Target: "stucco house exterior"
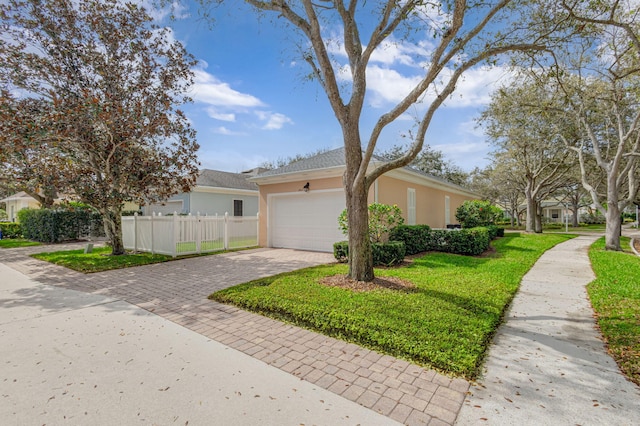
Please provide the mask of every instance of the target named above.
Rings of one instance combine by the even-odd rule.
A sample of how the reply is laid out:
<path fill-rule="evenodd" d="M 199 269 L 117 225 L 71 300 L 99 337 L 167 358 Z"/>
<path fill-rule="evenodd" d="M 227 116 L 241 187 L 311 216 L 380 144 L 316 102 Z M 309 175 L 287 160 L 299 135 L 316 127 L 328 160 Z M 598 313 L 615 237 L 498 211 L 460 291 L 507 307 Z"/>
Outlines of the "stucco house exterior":
<path fill-rule="evenodd" d="M 25 208 L 39 208 L 40 206 L 39 202 L 25 192 L 22 191 L 0 200 L 0 203 L 6 203 L 6 212 L 8 217 L 8 221 L 13 222 L 17 222 L 17 215 L 19 211 Z"/>
<path fill-rule="evenodd" d="M 200 170 L 195 185 L 190 192 L 178 194 L 161 203 L 156 203 L 145 206 L 141 209 L 145 215 L 160 214 L 164 215 L 176 213 L 183 214 L 217 215 L 221 216 L 227 213 L 231 216 L 256 216 L 258 212 L 258 186 L 247 179 L 265 169 L 255 169 L 240 173 L 233 173 L 207 169 Z"/>
<path fill-rule="evenodd" d="M 345 170 L 344 148 L 339 148 L 275 169 L 263 172 L 249 179 L 259 186 L 259 245 L 266 247 L 276 247 L 323 251 L 332 251 L 333 243 L 346 239 L 338 228 L 337 218 L 346 206 L 342 177 Z M 478 199 L 477 195 L 466 189 L 438 178 L 433 177 L 415 169 L 407 167 L 388 172 L 376 180 L 369 193 L 369 201 L 400 206 L 406 224 L 426 224 L 434 228 L 443 228 L 456 222 L 455 211 L 466 200 Z"/>

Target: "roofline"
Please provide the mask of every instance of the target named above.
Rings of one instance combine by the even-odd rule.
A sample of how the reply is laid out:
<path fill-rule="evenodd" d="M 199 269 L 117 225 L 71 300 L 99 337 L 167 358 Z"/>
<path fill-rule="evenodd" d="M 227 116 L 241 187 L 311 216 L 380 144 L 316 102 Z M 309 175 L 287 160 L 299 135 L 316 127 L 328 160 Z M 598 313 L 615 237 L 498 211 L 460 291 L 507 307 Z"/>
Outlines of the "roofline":
<path fill-rule="evenodd" d="M 251 190 L 247 189 L 231 188 L 219 187 L 215 187 L 204 185 L 197 185 L 192 188 L 190 192 L 209 193 L 231 194 L 234 195 L 259 195 L 259 189 Z"/>
<path fill-rule="evenodd" d="M 318 168 L 282 173 L 273 175 L 252 177 L 247 179 L 247 181 L 253 182 L 259 185 L 262 184 L 266 184 L 279 183 L 291 181 L 309 179 L 310 177 L 321 178 L 325 178 L 342 176 L 346 167 L 344 164 L 339 166 Z"/>
<path fill-rule="evenodd" d="M 480 198 L 480 195 L 456 184 L 430 176 L 418 171 L 415 171 L 406 167 L 402 168 L 394 169 L 382 175 L 420 184 L 420 180 L 431 182 L 434 189 L 443 189 L 460 195 L 469 196 L 476 198 Z M 409 180 L 401 175 L 403 175 L 409 175 Z"/>

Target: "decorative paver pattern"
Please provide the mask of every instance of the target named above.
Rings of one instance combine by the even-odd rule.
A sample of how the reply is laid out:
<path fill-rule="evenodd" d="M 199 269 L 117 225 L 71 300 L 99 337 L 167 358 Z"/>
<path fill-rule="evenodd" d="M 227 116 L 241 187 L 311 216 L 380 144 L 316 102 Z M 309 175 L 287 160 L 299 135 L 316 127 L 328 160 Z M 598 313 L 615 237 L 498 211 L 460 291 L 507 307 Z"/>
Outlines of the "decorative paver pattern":
<path fill-rule="evenodd" d="M 217 290 L 262 277 L 333 261 L 331 254 L 281 249 L 259 249 L 179 260 L 170 262 L 91 274 L 82 274 L 28 257 L 30 253 L 76 248 L 77 245 L 33 247 L 0 251 L 0 261 L 42 283 L 82 291 L 102 294 L 129 302 L 271 365 L 407 425 L 453 425 L 470 385 L 465 379 L 447 377 L 402 360 L 304 329 L 209 300 L 207 296 Z"/>

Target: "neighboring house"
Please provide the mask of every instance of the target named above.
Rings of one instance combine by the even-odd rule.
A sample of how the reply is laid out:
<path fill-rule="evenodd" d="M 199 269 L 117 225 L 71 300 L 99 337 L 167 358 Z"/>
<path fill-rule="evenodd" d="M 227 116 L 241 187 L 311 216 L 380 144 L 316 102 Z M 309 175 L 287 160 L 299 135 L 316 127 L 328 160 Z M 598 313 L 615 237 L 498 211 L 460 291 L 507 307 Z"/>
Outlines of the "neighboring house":
<path fill-rule="evenodd" d="M 36 209 L 41 207 L 39 202 L 25 192 L 19 192 L 15 194 L 0 200 L 0 203 L 6 203 L 6 211 L 8 216 L 8 220 L 12 222 L 18 222 L 18 211 L 27 208 L 32 208 Z M 127 201 L 124 206 L 124 210 L 138 210 L 138 205 Z M 59 203 L 63 200 L 60 198 L 55 198 L 54 205 Z"/>
<path fill-rule="evenodd" d="M 0 200 L 0 203 L 6 203 L 6 211 L 8 218 L 9 222 L 17 222 L 17 217 L 18 211 L 27 208 L 39 208 L 40 204 L 37 200 L 32 197 L 25 192 L 22 191 Z"/>
<path fill-rule="evenodd" d="M 327 251 L 333 251 L 333 243 L 347 239 L 338 228 L 337 218 L 346 206 L 342 177 L 345 170 L 344 147 L 298 161 L 277 169 L 266 171 L 249 179 L 258 184 L 260 196 L 259 242 L 261 246 Z M 376 180 L 369 191 L 369 201 L 400 206 L 406 224 L 426 224 L 434 228 L 443 228 L 456 222 L 455 215 L 456 209 L 466 200 L 478 199 L 478 195 L 459 186 L 411 168 L 407 167 L 388 172 Z"/>
<path fill-rule="evenodd" d="M 164 215 L 176 213 L 180 214 L 221 215 L 227 213 L 231 216 L 256 216 L 258 212 L 258 187 L 255 183 L 248 181 L 248 178 L 265 169 L 255 169 L 240 173 L 233 173 L 206 169 L 200 171 L 195 185 L 190 192 L 178 194 L 161 203 L 156 203 L 143 207 L 144 215 L 160 214 Z"/>

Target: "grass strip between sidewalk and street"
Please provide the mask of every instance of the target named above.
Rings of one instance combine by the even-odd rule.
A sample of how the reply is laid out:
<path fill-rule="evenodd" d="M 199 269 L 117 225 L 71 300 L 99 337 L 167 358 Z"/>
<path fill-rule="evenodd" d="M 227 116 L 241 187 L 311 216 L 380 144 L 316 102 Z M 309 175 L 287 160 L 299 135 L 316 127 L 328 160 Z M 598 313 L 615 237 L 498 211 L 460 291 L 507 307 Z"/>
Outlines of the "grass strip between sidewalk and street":
<path fill-rule="evenodd" d="M 625 251 L 621 252 L 611 251 L 606 251 L 603 237 L 592 245 L 589 254 L 593 269 L 597 278 L 586 287 L 596 314 L 598 324 L 607 344 L 609 351 L 627 377 L 636 384 L 640 385 L 640 257 L 635 256 L 630 249 L 630 239 L 621 236 L 621 245 Z"/>
<path fill-rule="evenodd" d="M 405 290 L 376 289 L 372 291 L 358 292 L 343 288 L 322 285 L 319 281 L 325 277 L 347 273 L 347 265 L 325 265 L 260 279 L 214 293 L 210 298 L 301 326 L 448 373 L 470 379 L 476 378 L 481 363 L 492 337 L 502 320 L 504 312 L 514 296 L 524 275 L 546 250 L 573 237 L 569 235 L 530 235 L 510 233 L 492 243 L 495 251 L 481 257 L 472 257 L 432 252 L 415 259 L 410 266 L 376 270 L 377 277 L 396 277 L 412 282 L 416 288 Z"/>

